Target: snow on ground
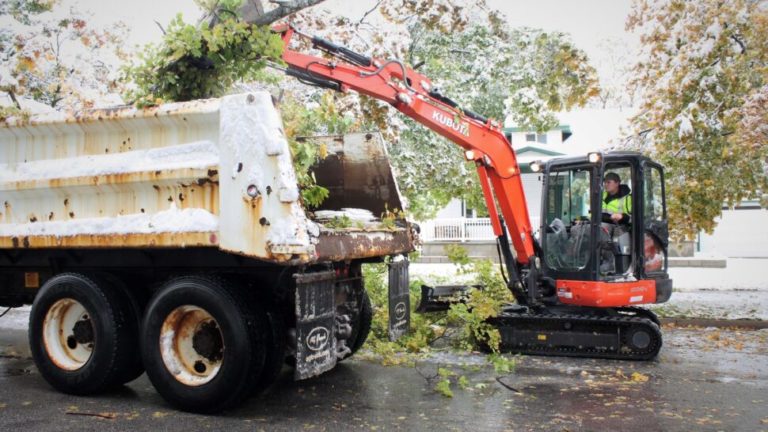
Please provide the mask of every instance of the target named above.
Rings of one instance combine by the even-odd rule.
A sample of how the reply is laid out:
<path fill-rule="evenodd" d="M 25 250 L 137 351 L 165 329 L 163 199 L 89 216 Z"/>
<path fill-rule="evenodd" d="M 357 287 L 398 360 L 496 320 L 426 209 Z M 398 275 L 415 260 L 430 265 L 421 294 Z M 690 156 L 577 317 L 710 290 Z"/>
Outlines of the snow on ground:
<path fill-rule="evenodd" d="M 23 306 L 25 307 L 10 309 L 4 316 L 0 317 L 0 329 L 7 329 L 26 330 L 28 327 L 29 317 L 29 313 L 31 309 L 31 306 Z M 4 313 L 6 308 L 0 308 L 0 314 Z"/>
<path fill-rule="evenodd" d="M 649 306 L 656 313 L 663 317 L 709 318 L 714 319 L 751 319 L 768 320 L 768 291 L 729 290 L 713 291 L 698 290 L 694 291 L 674 292 L 671 298 L 667 303 Z"/>

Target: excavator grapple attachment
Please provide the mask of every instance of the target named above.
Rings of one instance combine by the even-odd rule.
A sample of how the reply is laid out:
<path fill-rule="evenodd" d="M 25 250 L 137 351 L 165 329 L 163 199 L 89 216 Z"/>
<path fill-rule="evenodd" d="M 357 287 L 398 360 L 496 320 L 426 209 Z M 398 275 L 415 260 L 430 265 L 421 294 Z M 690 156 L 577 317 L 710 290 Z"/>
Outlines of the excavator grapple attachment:
<path fill-rule="evenodd" d="M 445 311 L 449 310 L 451 305 L 461 303 L 465 303 L 469 293 L 473 289 L 482 289 L 482 285 L 456 285 L 432 286 L 422 285 L 421 290 L 421 298 L 418 306 L 415 312 L 425 313 Z"/>

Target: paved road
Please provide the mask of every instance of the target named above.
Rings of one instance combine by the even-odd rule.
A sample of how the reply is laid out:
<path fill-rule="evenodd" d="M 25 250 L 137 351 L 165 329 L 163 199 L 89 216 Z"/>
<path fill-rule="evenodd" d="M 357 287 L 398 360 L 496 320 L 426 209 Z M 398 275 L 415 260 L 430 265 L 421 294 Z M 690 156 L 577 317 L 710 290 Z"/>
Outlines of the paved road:
<path fill-rule="evenodd" d="M 484 431 L 511 430 L 573 431 L 582 430 L 663 431 L 711 430 L 744 431 L 768 430 L 768 330 L 747 331 L 665 328 L 665 345 L 659 360 L 647 363 L 551 358 L 520 357 L 515 373 L 497 378 L 492 369 L 482 365 L 483 357 L 476 355 L 437 354 L 413 367 L 384 367 L 373 361 L 357 360 L 346 362 L 324 376 L 303 382 L 293 382 L 287 370 L 271 392 L 253 397 L 242 407 L 219 416 L 203 416 L 173 411 L 155 392 L 145 376 L 116 391 L 97 397 L 73 397 L 54 392 L 41 378 L 30 359 L 24 329 L 0 329 L 0 430 L 68 431 L 151 430 L 461 430 Z M 439 364 L 469 378 L 469 389 L 454 388 L 454 398 L 446 398 L 433 390 L 434 384 L 425 378 L 434 374 Z M 89 414 L 106 413 L 110 419 L 72 413 Z"/>

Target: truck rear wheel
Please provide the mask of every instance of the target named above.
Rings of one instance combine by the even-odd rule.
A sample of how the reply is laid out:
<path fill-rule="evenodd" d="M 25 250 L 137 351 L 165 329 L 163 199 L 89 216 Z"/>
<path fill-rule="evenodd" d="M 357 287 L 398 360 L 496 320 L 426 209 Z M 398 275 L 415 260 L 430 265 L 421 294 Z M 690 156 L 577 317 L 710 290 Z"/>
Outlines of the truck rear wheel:
<path fill-rule="evenodd" d="M 186 276 L 173 279 L 160 289 L 150 301 L 143 321 L 142 356 L 147 374 L 156 389 L 169 403 L 183 410 L 208 413 L 217 412 L 235 405 L 248 396 L 261 375 L 264 365 L 268 327 L 263 310 L 256 304 L 249 302 L 243 292 L 216 278 Z"/>
<path fill-rule="evenodd" d="M 74 273 L 64 273 L 49 279 L 40 290 L 31 309 L 28 337 L 33 358 L 43 378 L 57 390 L 67 393 L 81 395 L 96 393 L 123 382 L 125 371 L 131 369 L 138 361 L 135 346 L 137 331 L 133 309 L 127 297 L 112 285 Z"/>
<path fill-rule="evenodd" d="M 364 289 L 362 292 L 360 309 L 357 316 L 357 320 L 352 323 L 353 331 L 350 340 L 350 349 L 351 351 L 344 359 L 348 358 L 355 354 L 364 344 L 370 332 L 371 328 L 373 313 L 370 297 Z"/>
<path fill-rule="evenodd" d="M 260 391 L 270 386 L 276 381 L 279 376 L 286 359 L 286 336 L 285 325 L 281 313 L 275 309 L 270 309 L 267 314 L 269 329 L 264 367 L 262 373 L 254 390 Z"/>
<path fill-rule="evenodd" d="M 132 353 L 132 360 L 119 372 L 115 382 L 117 384 L 126 384 L 136 379 L 144 373 L 144 368 L 142 362 L 140 351 L 138 350 L 139 344 L 139 337 L 144 307 L 147 301 L 146 296 L 146 292 L 139 287 L 133 287 L 129 288 L 122 280 L 112 274 L 100 273 L 96 277 L 101 281 L 116 288 L 119 294 L 124 297 L 124 302 L 126 302 L 126 313 L 130 318 L 126 320 L 126 325 L 129 326 L 132 337 L 129 343 L 129 348 Z"/>

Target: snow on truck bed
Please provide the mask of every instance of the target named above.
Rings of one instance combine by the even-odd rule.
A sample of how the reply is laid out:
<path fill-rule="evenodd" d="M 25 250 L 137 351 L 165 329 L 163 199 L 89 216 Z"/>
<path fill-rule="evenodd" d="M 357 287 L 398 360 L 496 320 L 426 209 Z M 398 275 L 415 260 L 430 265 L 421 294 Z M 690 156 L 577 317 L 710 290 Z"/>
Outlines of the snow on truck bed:
<path fill-rule="evenodd" d="M 217 247 L 230 252 L 276 262 L 306 262 L 376 256 L 409 251 L 413 245 L 411 229 L 381 225 L 375 215 L 381 215 L 384 209 L 402 208 L 381 138 L 376 133 L 317 138 L 333 155 L 317 167 L 318 182 L 328 181 L 332 196 L 315 217 L 302 206 L 282 122 L 269 93 L 253 93 L 210 100 L 170 104 L 150 109 L 120 108 L 90 111 L 78 116 L 45 115 L 23 122 L 0 123 L 0 248 L 97 247 Z M 353 227 L 336 230 L 330 222 L 343 215 L 355 221 L 365 219 Z"/>

